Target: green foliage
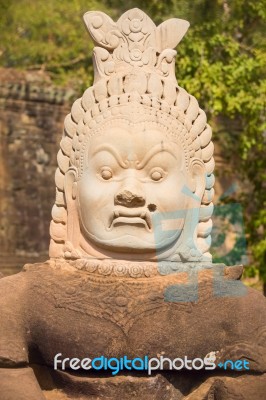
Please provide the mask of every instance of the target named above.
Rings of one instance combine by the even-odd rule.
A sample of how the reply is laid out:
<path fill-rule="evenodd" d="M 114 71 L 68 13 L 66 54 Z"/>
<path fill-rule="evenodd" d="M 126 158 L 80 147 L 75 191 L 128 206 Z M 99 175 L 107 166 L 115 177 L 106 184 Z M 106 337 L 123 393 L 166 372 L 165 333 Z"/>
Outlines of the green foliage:
<path fill-rule="evenodd" d="M 85 1 L 87 0 L 64 1 L 42 0 L 22 0 L 18 2 L 13 0 L 0 0 L 0 20 L 1 34 L 0 65 L 7 67 L 14 67 L 28 69 L 42 69 L 50 72 L 55 82 L 62 84 L 72 82 L 75 86 L 88 85 L 92 79 L 92 44 L 82 22 L 82 16 L 88 9 L 106 11 L 101 2 L 96 0 Z"/>
<path fill-rule="evenodd" d="M 266 224 L 266 187 L 265 183 L 266 173 L 265 149 L 266 133 L 265 108 L 266 104 L 266 78 L 265 74 L 266 54 L 265 24 L 266 20 L 266 0 L 184 0 L 163 2 L 159 0 L 131 0 L 124 2 L 117 0 L 45 0 L 22 0 L 18 2 L 13 0 L 0 0 L 0 16 L 1 36 L 0 65 L 7 67 L 26 68 L 40 68 L 48 70 L 54 81 L 60 84 L 66 84 L 80 88 L 88 85 L 92 79 L 91 43 L 80 18 L 85 11 L 97 9 L 104 11 L 116 19 L 128 8 L 139 7 L 148 13 L 157 24 L 170 17 L 184 18 L 190 21 L 190 30 L 179 46 L 176 71 L 179 84 L 184 87 L 199 100 L 202 108 L 206 110 L 214 131 L 215 139 L 221 148 L 223 155 L 229 160 L 243 184 L 243 190 L 235 196 L 245 210 L 245 218 L 248 244 L 252 255 L 251 273 L 257 267 L 266 283 L 266 242 L 265 238 Z"/>

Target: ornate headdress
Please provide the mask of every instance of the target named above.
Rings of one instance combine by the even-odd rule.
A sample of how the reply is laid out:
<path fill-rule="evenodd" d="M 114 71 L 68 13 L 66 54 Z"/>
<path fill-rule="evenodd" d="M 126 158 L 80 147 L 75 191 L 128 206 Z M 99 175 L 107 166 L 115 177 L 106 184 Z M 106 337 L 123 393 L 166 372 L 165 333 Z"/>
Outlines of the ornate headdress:
<path fill-rule="evenodd" d="M 88 12 L 83 16 L 86 26 L 96 46 L 93 51 L 94 75 L 94 85 L 87 89 L 81 98 L 75 101 L 69 114 L 65 119 L 63 136 L 58 154 L 58 167 L 55 174 L 56 192 L 56 200 L 52 210 L 50 257 L 75 257 L 74 253 L 69 251 L 68 234 L 68 213 L 65 195 L 64 177 L 69 168 L 75 168 L 78 176 L 82 175 L 84 163 L 84 150 L 90 137 L 100 133 L 105 121 L 109 125 L 118 119 L 141 123 L 146 121 L 162 125 L 166 134 L 179 141 L 184 149 L 187 167 L 192 158 L 200 159 L 204 163 L 206 172 L 205 189 L 201 202 L 197 232 L 197 246 L 203 254 L 208 254 L 211 241 L 210 235 L 212 226 L 211 218 L 213 207 L 212 203 L 214 178 L 213 171 L 214 167 L 212 135 L 211 128 L 207 123 L 204 111 L 200 109 L 196 99 L 178 86 L 175 75 L 175 48 L 189 28 L 189 22 L 178 19 L 169 19 L 157 27 L 145 13 L 135 8 L 124 13 L 116 23 L 103 12 Z"/>

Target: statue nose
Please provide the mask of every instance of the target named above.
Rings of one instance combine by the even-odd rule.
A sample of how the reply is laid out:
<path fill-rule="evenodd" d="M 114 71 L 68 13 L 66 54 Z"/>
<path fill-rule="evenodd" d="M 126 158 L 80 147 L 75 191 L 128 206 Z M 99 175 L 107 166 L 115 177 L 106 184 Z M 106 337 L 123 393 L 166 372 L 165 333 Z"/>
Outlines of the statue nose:
<path fill-rule="evenodd" d="M 127 207 L 141 207 L 145 205 L 145 198 L 140 194 L 134 193 L 133 191 L 126 189 L 124 190 L 119 192 L 115 197 L 115 205 L 121 205 Z"/>

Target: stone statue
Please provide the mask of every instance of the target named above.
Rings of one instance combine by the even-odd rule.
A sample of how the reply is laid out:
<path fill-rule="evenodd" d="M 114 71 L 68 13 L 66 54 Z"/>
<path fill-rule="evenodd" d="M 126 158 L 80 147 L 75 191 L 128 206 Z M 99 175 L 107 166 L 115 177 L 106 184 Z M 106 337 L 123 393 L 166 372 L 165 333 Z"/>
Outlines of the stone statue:
<path fill-rule="evenodd" d="M 210 253 L 214 184 L 213 144 L 211 140 L 211 129 L 195 98 L 178 86 L 175 75 L 175 48 L 187 31 L 189 22 L 173 18 L 156 27 L 149 17 L 139 9 L 132 9 L 123 14 L 116 23 L 103 12 L 87 12 L 84 16 L 85 24 L 95 44 L 93 55 L 94 83 L 74 104 L 64 123 L 64 131 L 58 155 L 58 166 L 55 177 L 56 199 L 52 210 L 50 258 L 45 264 L 25 265 L 21 273 L 1 280 L 0 383 L 2 400 L 81 399 L 133 399 L 137 397 L 145 399 L 264 399 L 265 385 L 265 362 L 266 314 L 264 297 L 254 290 L 246 289 L 239 280 L 242 273 L 242 266 L 229 267 L 213 264 Z M 163 368 L 150 376 L 127 368 L 114 377 L 108 369 L 104 373 L 72 369 L 71 359 L 97 358 L 102 356 L 111 358 L 136 357 L 198 358 L 216 363 L 213 370 L 186 367 L 173 371 L 166 362 Z M 245 363 L 243 369 L 220 369 L 228 359 Z M 61 370 L 54 367 L 55 355 L 69 359 Z"/>

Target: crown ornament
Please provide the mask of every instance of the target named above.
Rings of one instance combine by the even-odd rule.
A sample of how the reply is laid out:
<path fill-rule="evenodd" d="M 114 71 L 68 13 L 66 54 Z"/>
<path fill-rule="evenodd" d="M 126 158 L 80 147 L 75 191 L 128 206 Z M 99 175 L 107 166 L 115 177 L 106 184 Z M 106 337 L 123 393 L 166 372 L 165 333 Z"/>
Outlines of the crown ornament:
<path fill-rule="evenodd" d="M 134 68 L 141 68 L 142 71 L 148 73 L 154 73 L 163 77 L 167 77 L 176 81 L 175 74 L 175 60 L 176 52 L 174 49 L 184 36 L 189 26 L 187 21 L 180 19 L 169 19 L 157 27 L 153 22 L 145 13 L 135 8 L 124 13 L 116 23 L 108 16 L 101 12 L 87 12 L 84 16 L 84 21 L 90 35 L 96 46 L 93 51 L 94 69 L 94 84 L 100 79 L 109 77 L 115 74 L 126 74 Z"/>

